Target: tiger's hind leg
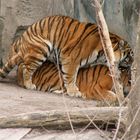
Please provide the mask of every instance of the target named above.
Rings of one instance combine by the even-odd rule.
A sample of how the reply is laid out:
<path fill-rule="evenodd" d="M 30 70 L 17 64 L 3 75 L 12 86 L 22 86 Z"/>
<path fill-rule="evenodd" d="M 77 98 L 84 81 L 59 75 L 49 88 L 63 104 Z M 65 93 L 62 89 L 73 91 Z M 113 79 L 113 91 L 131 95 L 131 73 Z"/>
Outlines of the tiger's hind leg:
<path fill-rule="evenodd" d="M 28 71 L 27 70 L 25 65 L 23 64 L 25 63 L 21 63 L 18 65 L 17 74 L 17 79 L 18 85 L 22 87 L 26 87 L 28 89 L 35 89 L 37 88 L 33 85 L 35 84 L 31 84 L 33 83 L 29 81 L 31 80 L 27 80 L 29 75 Z"/>
<path fill-rule="evenodd" d="M 23 71 L 23 81 L 25 88 L 30 89 L 36 89 L 36 85 L 32 83 L 32 77 L 33 73 L 31 73 L 26 67 Z"/>
<path fill-rule="evenodd" d="M 17 81 L 19 86 L 24 87 L 28 89 L 36 89 L 36 87 L 35 87 L 33 83 L 32 85 L 32 82 L 31 83 L 28 77 L 30 77 L 30 73 L 28 72 L 24 63 L 20 63 L 18 66 L 17 73 Z M 30 80 L 32 81 L 32 79 Z"/>
<path fill-rule="evenodd" d="M 32 83 L 32 77 L 34 73 L 37 69 L 38 68 L 39 68 L 46 59 L 46 58 L 43 54 L 35 53 L 35 52 L 31 54 L 27 54 L 24 58 L 24 62 L 25 68 L 23 70 L 23 75 L 24 87 L 28 89 L 36 89 L 36 85 Z"/>
<path fill-rule="evenodd" d="M 23 70 L 25 67 L 24 63 L 20 63 L 18 66 L 17 71 L 17 82 L 19 86 L 24 87 L 23 73 Z"/>

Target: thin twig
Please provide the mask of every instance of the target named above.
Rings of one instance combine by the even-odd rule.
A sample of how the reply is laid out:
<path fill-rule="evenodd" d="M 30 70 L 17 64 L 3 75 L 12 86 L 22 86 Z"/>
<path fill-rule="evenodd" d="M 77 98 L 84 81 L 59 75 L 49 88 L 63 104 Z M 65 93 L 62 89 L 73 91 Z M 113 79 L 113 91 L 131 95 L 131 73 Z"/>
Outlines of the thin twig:
<path fill-rule="evenodd" d="M 117 127 L 115 132 L 115 136 L 114 134 L 113 140 L 116 140 L 118 132 L 119 132 L 120 124 L 121 124 L 121 120 L 122 116 L 121 118 L 122 114 L 122 111 L 120 106 L 119 117 Z"/>
<path fill-rule="evenodd" d="M 91 121 L 78 133 L 78 135 L 79 135 L 85 131 L 92 123 Z M 95 118 L 91 119 L 94 120 L 94 119 Z"/>
<path fill-rule="evenodd" d="M 68 109 L 65 99 L 64 94 L 63 95 L 63 102 L 65 106 L 66 111 L 68 118 L 72 131 L 76 138 L 76 134 L 72 123 Z"/>
<path fill-rule="evenodd" d="M 72 131 L 75 136 L 75 139 L 77 137 L 76 133 L 75 133 L 71 119 L 70 120 L 70 115 L 68 111 L 67 105 L 65 100 L 64 93 L 63 96 L 63 100 L 67 114 L 70 124 Z M 62 87 L 63 81 L 63 80 L 61 76 L 61 71 L 59 65 L 58 58 L 58 54 L 57 50 L 55 51 L 56 53 L 57 58 L 56 56 L 57 60 L 57 67 L 59 75 L 59 77 L 61 84 L 61 90 L 63 90 L 63 85 Z M 90 124 L 93 124 L 93 120 L 86 114 L 86 115 L 90 122 Z M 110 106 L 110 105 L 104 98 L 103 96 L 104 101 Z M 84 129 L 83 131 L 89 126 L 87 125 Z M 97 128 L 98 126 L 93 125 Z M 101 96 L 102 96 L 101 92 L 100 95 Z M 101 133 L 105 135 L 103 132 Z M 94 119 L 94 118 L 93 117 L 93 119 Z M 99 128 L 98 129 L 99 131 Z"/>
<path fill-rule="evenodd" d="M 83 132 L 92 124 L 92 121 L 96 118 L 97 115 L 95 114 L 94 115 L 95 115 L 92 119 L 86 114 L 86 116 L 88 116 L 87 118 L 89 119 L 90 122 L 78 134 L 80 134 Z M 84 112 L 85 115 L 85 112 L 83 111 L 82 112 Z M 92 121 L 90 121 L 91 119 Z M 90 118 L 90 119 L 89 118 Z"/>
<path fill-rule="evenodd" d="M 65 106 L 66 111 L 70 125 L 73 133 L 75 136 L 75 140 L 76 138 L 77 137 L 75 132 L 74 129 L 70 116 L 67 105 L 65 100 L 64 93 L 63 96 L 63 102 Z M 57 61 L 56 59 L 57 63 L 57 67 L 60 81 L 61 89 L 63 92 L 63 85 L 62 87 L 63 83 L 63 80 L 61 76 L 61 70 L 60 69 L 58 56 L 59 56 L 57 49 L 55 50 L 56 56 Z"/>
<path fill-rule="evenodd" d="M 129 130 L 130 132 L 130 129 L 135 121 L 137 117 L 140 110 L 140 106 L 139 105 L 138 109 L 135 114 L 131 123 L 127 129 L 124 134 L 120 140 L 123 140 L 126 135 Z"/>
<path fill-rule="evenodd" d="M 65 100 L 64 93 L 63 96 L 63 100 L 65 107 L 66 111 L 69 121 L 72 131 L 75 136 L 75 139 L 77 139 L 77 136 L 74 129 L 70 116 L 67 105 Z M 55 54 L 56 52 L 57 63 L 57 67 L 59 75 L 59 77 L 61 84 L 61 90 L 63 90 L 63 86 L 62 85 L 63 81 L 61 80 L 63 80 L 61 76 L 61 71 L 59 65 L 58 57 L 58 53 L 56 49 Z M 89 120 L 91 124 L 93 124 L 101 134 L 108 138 L 100 129 L 99 127 L 98 129 L 98 127 L 93 121 L 87 114 L 85 114 Z"/>
<path fill-rule="evenodd" d="M 90 121 L 93 125 L 105 138 L 105 139 L 110 140 L 112 140 L 98 127 L 93 121 L 93 119 L 92 121 L 90 117 L 89 119 L 89 116 L 85 114 Z"/>

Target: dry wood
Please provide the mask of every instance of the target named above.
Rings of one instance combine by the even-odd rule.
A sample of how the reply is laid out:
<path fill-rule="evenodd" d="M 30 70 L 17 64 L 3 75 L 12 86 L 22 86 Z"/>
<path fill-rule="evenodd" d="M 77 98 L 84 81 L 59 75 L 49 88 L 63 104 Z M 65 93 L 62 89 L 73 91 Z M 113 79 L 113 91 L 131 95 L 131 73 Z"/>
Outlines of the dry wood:
<path fill-rule="evenodd" d="M 115 91 L 118 98 L 119 103 L 121 103 L 122 100 L 123 102 L 124 97 L 123 93 L 123 89 L 119 82 L 119 75 L 117 65 L 115 62 L 115 57 L 110 38 L 108 28 L 102 11 L 101 6 L 98 0 L 94 0 L 96 14 L 96 18 L 99 30 L 99 32 L 102 44 L 106 57 L 109 66 L 110 72 L 111 73 L 114 84 Z"/>
<path fill-rule="evenodd" d="M 5 128 L 24 127 L 33 127 L 46 126 L 46 127 L 55 129 L 64 127 L 65 128 L 70 128 L 70 126 L 68 118 L 66 111 L 62 110 L 53 110 L 49 111 L 45 111 L 39 112 L 41 111 L 30 113 L 26 113 L 15 115 L 10 116 L 6 116 L 0 117 L 0 128 Z M 117 107 L 94 107 L 92 108 L 87 108 L 75 109 L 69 110 L 69 114 L 71 118 L 73 125 L 79 126 L 87 124 L 90 122 L 88 117 L 87 116 L 94 120 L 93 121 L 98 124 L 98 123 L 101 124 L 102 122 L 106 122 L 107 123 L 108 121 L 115 122 L 118 120 L 120 109 L 122 112 L 121 122 L 124 126 L 125 124 L 127 112 L 127 107 L 121 107 L 123 108 Z"/>

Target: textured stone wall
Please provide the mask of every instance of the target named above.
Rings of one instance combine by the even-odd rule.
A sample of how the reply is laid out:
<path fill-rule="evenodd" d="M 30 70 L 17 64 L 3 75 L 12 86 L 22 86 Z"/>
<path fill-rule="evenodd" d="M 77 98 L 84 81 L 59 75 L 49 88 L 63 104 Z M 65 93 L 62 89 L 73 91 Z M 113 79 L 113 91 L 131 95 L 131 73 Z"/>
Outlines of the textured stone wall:
<path fill-rule="evenodd" d="M 9 47 L 12 41 L 17 28 L 20 26 L 24 26 L 22 27 L 29 25 L 38 20 L 46 16 L 51 15 L 60 15 L 58 14 L 73 16 L 73 2 L 72 0 L 67 2 L 64 0 L 0 0 L 0 43 L 0 58 L 5 58 L 7 55 L 9 51 Z"/>
<path fill-rule="evenodd" d="M 60 15 L 58 14 L 64 15 L 68 15 L 73 17 L 73 13 L 74 13 L 73 9 L 74 3 L 73 5 L 73 0 L 30 0 L 0 0 L 0 58 L 4 58 L 6 57 L 9 50 L 9 47 L 12 41 L 17 28 L 20 26 L 25 26 L 29 25 L 38 20 L 46 16 L 51 15 Z"/>
<path fill-rule="evenodd" d="M 134 38 L 135 38 L 136 28 L 135 28 L 138 21 L 138 14 L 140 11 L 140 0 L 105 0 L 102 6 L 104 14 L 106 20 L 110 31 L 117 34 L 121 36 L 125 39 L 132 43 Z M 75 16 L 79 18 L 81 20 L 88 20 L 91 22 L 95 22 L 95 13 L 94 8 L 90 3 L 91 0 L 75 0 Z"/>
<path fill-rule="evenodd" d="M 12 41 L 14 36 L 17 29 L 18 28 L 19 30 L 23 30 L 22 27 L 29 25 L 45 16 L 50 15 L 66 15 L 77 18 L 81 21 L 86 21 L 95 22 L 95 12 L 93 7 L 90 3 L 91 0 L 0 0 L 0 58 L 4 58 L 6 57 L 9 50 L 9 47 Z M 135 39 L 136 31 L 135 25 L 137 24 L 138 14 L 140 11 L 140 0 L 105 0 L 103 7 L 104 14 L 108 24 L 110 31 L 115 33 L 121 36 L 127 40 L 129 41 L 132 45 Z"/>

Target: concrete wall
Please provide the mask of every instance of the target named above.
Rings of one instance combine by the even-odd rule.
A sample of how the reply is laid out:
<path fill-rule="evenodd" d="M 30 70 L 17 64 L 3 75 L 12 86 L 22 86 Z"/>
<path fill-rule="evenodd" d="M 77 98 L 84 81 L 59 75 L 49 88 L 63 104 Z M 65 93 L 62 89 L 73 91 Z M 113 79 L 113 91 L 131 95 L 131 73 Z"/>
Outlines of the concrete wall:
<path fill-rule="evenodd" d="M 95 22 L 95 14 L 94 9 L 90 3 L 91 0 L 0 0 L 0 58 L 7 56 L 8 50 L 9 52 L 9 47 L 11 43 L 17 28 L 20 26 L 26 26 L 31 24 L 39 19 L 48 15 L 60 15 L 58 14 L 71 16 L 79 19 L 82 21 L 86 21 Z M 121 36 L 127 40 L 132 44 L 134 43 L 136 32 L 136 27 L 138 16 L 139 11 L 140 13 L 140 0 L 105 0 L 103 7 L 104 14 L 108 24 L 110 31 L 115 33 Z"/>

